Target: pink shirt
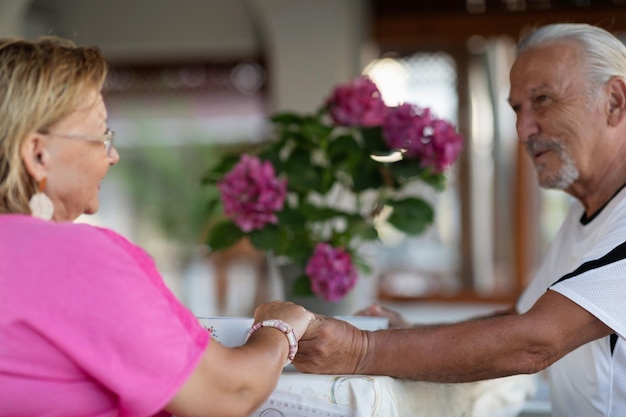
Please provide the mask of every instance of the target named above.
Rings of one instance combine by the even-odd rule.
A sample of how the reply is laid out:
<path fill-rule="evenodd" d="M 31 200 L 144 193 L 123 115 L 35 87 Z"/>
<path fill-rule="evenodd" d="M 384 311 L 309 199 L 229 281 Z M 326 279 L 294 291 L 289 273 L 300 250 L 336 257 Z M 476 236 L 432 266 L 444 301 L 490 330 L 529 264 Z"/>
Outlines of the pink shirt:
<path fill-rule="evenodd" d="M 201 327 L 192 313 L 181 304 L 164 284 L 151 258 L 141 249 L 112 231 L 83 224 L 53 223 L 20 215 L 0 215 L 0 416 L 126 417 L 151 416 L 159 413 L 191 374 L 210 340 L 208 332 Z"/>

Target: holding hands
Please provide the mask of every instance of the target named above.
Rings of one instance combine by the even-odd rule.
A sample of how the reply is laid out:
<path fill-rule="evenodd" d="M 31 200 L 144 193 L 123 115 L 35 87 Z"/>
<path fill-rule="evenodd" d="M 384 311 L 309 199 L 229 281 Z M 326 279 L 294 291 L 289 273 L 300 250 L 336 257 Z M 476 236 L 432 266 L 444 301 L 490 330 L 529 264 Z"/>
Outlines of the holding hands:
<path fill-rule="evenodd" d="M 261 305 L 255 309 L 255 327 L 259 327 L 261 322 L 277 320 L 287 323 L 293 330 L 297 342 L 297 351 L 293 363 L 297 370 L 302 372 L 324 374 L 356 374 L 366 372 L 368 353 L 375 342 L 372 332 L 362 330 L 345 321 L 310 312 L 300 305 L 282 301 L 272 301 Z M 409 328 L 413 326 L 397 312 L 385 307 L 375 304 L 356 312 L 356 315 L 389 318 L 389 328 Z"/>
<path fill-rule="evenodd" d="M 358 329 L 346 321 L 339 320 L 321 315 L 315 315 L 315 320 L 310 323 L 304 334 L 299 341 L 299 352 L 292 364 L 301 372 L 329 374 L 339 373 L 352 374 L 365 372 L 365 366 L 367 362 L 367 356 L 374 341 L 371 332 Z M 389 328 L 409 328 L 413 326 L 397 312 L 382 306 L 375 304 L 355 313 L 360 316 L 383 317 L 389 318 Z"/>
<path fill-rule="evenodd" d="M 349 374 L 360 373 L 368 349 L 370 332 L 361 330 L 344 321 L 317 314 L 315 319 L 309 326 L 299 342 L 299 351 L 293 362 L 294 366 L 301 372 L 324 374 Z"/>

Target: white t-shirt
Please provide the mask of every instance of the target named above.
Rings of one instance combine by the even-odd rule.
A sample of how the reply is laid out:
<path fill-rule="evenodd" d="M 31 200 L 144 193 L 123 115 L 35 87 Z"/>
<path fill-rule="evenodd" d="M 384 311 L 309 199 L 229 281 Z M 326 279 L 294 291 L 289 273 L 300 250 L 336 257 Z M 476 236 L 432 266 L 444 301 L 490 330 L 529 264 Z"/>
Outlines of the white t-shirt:
<path fill-rule="evenodd" d="M 548 372 L 554 417 L 577 416 L 591 417 L 602 416 L 626 416 L 626 313 L 626 187 L 623 187 L 600 212 L 590 219 L 583 219 L 584 209 L 578 201 L 573 203 L 565 220 L 532 282 L 522 295 L 517 305 L 519 313 L 527 312 L 539 297 L 548 289 L 559 292 L 594 315 L 614 331 L 615 335 L 593 341 L 573 351 L 551 366 Z"/>

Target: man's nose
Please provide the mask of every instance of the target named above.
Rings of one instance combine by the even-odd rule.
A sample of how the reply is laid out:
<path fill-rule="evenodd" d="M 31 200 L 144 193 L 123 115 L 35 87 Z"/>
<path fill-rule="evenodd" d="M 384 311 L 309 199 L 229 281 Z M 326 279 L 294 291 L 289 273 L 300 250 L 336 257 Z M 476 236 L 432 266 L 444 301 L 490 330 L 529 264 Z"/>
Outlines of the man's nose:
<path fill-rule="evenodd" d="M 538 126 L 536 118 L 533 111 L 529 109 L 520 109 L 517 113 L 516 129 L 520 141 L 523 142 L 527 141 L 530 136 L 538 133 Z"/>

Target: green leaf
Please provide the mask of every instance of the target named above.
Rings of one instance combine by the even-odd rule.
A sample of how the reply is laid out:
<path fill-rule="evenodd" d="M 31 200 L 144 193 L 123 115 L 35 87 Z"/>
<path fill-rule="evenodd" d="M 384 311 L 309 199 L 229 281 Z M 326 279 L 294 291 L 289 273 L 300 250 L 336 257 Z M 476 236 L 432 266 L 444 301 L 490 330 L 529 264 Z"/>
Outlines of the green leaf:
<path fill-rule="evenodd" d="M 295 210 L 289 207 L 285 207 L 281 212 L 277 213 L 278 220 L 281 227 L 286 227 L 290 229 L 301 229 L 307 220 L 306 215 L 300 210 Z"/>
<path fill-rule="evenodd" d="M 322 207 L 314 205 L 309 203 L 303 202 L 300 206 L 300 210 L 304 216 L 308 221 L 326 221 L 338 217 L 344 217 L 349 214 L 344 211 L 337 209 L 329 207 Z"/>
<path fill-rule="evenodd" d="M 355 138 L 351 135 L 341 135 L 334 139 L 330 144 L 328 150 L 328 157 L 333 171 L 341 170 L 345 171 L 348 175 L 353 176 L 359 166 L 362 165 L 364 159 L 369 157 L 361 148 Z"/>
<path fill-rule="evenodd" d="M 215 251 L 226 249 L 232 246 L 244 237 L 244 233 L 230 220 L 223 220 L 214 226 L 210 232 L 207 241 L 208 246 Z"/>
<path fill-rule="evenodd" d="M 305 122 L 301 127 L 301 131 L 304 136 L 310 139 L 315 139 L 310 143 L 315 144 L 319 144 L 323 139 L 327 139 L 330 134 L 333 130 L 333 127 L 322 124 L 315 118 L 308 118 Z"/>
<path fill-rule="evenodd" d="M 206 213 L 212 216 L 213 216 L 223 212 L 223 205 L 221 199 L 219 195 L 216 195 L 210 194 L 207 198 Z"/>
<path fill-rule="evenodd" d="M 381 164 L 368 157 L 363 159 L 361 164 L 357 167 L 356 167 L 354 175 L 352 175 L 354 182 L 353 187 L 355 192 L 361 192 L 370 189 L 376 189 L 384 186 L 385 182 L 383 177 L 381 174 Z"/>
<path fill-rule="evenodd" d="M 434 212 L 429 203 L 422 199 L 416 198 L 408 198 L 400 200 L 388 201 L 384 203 L 394 208 L 388 220 L 388 222 L 401 231 L 410 235 L 417 235 L 423 233 L 434 220 Z"/>
<path fill-rule="evenodd" d="M 446 178 L 444 174 L 440 173 L 434 173 L 430 171 L 426 170 L 423 173 L 420 178 L 425 182 L 438 191 L 444 191 L 446 183 Z"/>
<path fill-rule="evenodd" d="M 297 150 L 293 152 L 283 166 L 283 172 L 287 177 L 289 188 L 301 192 L 307 192 L 310 190 L 321 190 L 323 171 L 318 167 L 311 164 L 310 156 L 310 152 Z"/>
<path fill-rule="evenodd" d="M 313 290 L 312 292 L 310 280 L 305 274 L 301 274 L 294 282 L 292 288 L 292 295 L 305 296 L 309 296 L 314 295 Z"/>
<path fill-rule="evenodd" d="M 379 238 L 378 233 L 376 229 L 373 224 L 360 216 L 356 215 L 353 215 L 348 218 L 348 224 L 347 231 L 349 235 L 358 236 L 364 240 L 376 240 Z"/>
<path fill-rule="evenodd" d="M 249 238 L 251 242 L 256 248 L 260 250 L 267 251 L 271 250 L 279 244 L 280 240 L 280 235 L 279 228 L 275 225 L 270 224 L 259 230 L 254 230 L 248 233 Z"/>
<path fill-rule="evenodd" d="M 277 226 L 279 234 L 277 242 L 276 240 L 272 249 L 275 254 L 286 256 L 296 263 L 301 264 L 305 264 L 313 251 L 314 243 L 310 234 L 306 227 L 307 218 L 298 210 L 291 209 L 290 207 L 285 207 L 283 211 L 276 213 L 279 221 Z"/>
<path fill-rule="evenodd" d="M 345 134 L 347 135 L 341 135 L 337 137 L 329 144 L 328 153 L 331 158 L 334 158 L 342 156 L 348 156 L 353 153 L 359 153 L 362 151 L 360 147 L 355 138 L 351 135 Z"/>
<path fill-rule="evenodd" d="M 224 155 L 220 161 L 203 175 L 202 180 L 203 185 L 209 184 L 216 183 L 222 179 L 224 175 L 230 171 L 237 162 L 239 162 L 241 155 L 240 153 L 236 154 Z"/>
<path fill-rule="evenodd" d="M 293 262 L 299 265 L 305 265 L 308 261 L 313 251 L 313 246 L 314 244 L 306 234 L 298 233 L 293 234 L 285 233 L 281 241 L 281 244 L 276 247 L 275 252 L 278 255 L 282 255 L 288 258 Z"/>
<path fill-rule="evenodd" d="M 280 158 L 280 154 L 285 144 L 283 140 L 276 140 L 271 142 L 266 143 L 263 147 L 259 149 L 257 155 L 261 160 L 268 161 L 273 165 L 276 171 L 278 171 L 281 164 Z"/>
<path fill-rule="evenodd" d="M 290 112 L 285 112 L 274 115 L 268 119 L 275 124 L 283 125 L 300 124 L 304 121 L 305 117 L 296 113 Z"/>
<path fill-rule="evenodd" d="M 354 264 L 359 271 L 365 274 L 370 274 L 372 271 L 370 264 L 361 257 L 356 255 L 353 255 L 352 259 Z"/>
<path fill-rule="evenodd" d="M 400 183 L 405 183 L 412 179 L 416 179 L 424 175 L 424 169 L 417 160 L 413 159 L 405 159 L 392 163 L 387 164 L 387 167 L 394 177 L 397 178 Z"/>
<path fill-rule="evenodd" d="M 445 183 L 446 179 L 444 174 L 440 173 L 434 173 L 431 169 L 421 166 L 418 160 L 412 159 L 404 159 L 394 163 L 387 164 L 388 169 L 397 180 L 399 185 L 403 185 L 412 180 L 420 179 L 438 191 L 442 191 L 445 187 Z"/>
<path fill-rule="evenodd" d="M 297 263 L 303 265 L 307 263 L 313 251 L 313 247 L 306 239 L 299 238 L 301 239 L 293 239 L 285 242 L 286 244 L 280 254 L 285 256 Z"/>
<path fill-rule="evenodd" d="M 383 138 L 382 127 L 363 127 L 359 128 L 363 141 L 363 146 L 365 151 L 367 151 L 368 156 L 373 152 L 385 152 L 389 151 L 389 148 L 385 142 Z"/>

